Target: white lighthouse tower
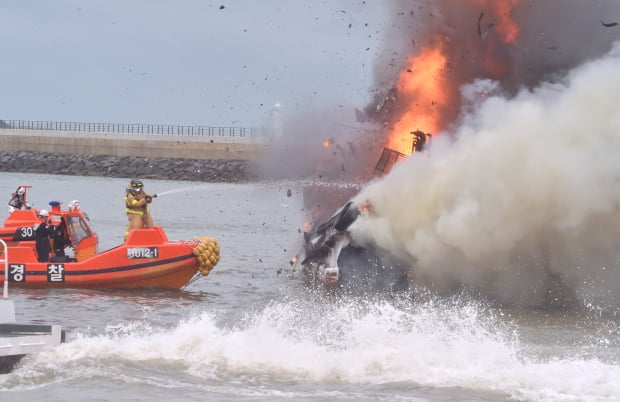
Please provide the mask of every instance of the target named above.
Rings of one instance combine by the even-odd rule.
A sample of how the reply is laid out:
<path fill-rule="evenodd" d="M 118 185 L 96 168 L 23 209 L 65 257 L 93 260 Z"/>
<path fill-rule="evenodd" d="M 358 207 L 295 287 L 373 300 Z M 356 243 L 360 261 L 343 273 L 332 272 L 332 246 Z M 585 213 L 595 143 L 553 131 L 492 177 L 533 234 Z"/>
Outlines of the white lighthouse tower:
<path fill-rule="evenodd" d="M 281 106 L 279 102 L 276 102 L 273 107 L 271 114 L 272 134 L 273 138 L 280 138 L 283 133 L 282 121 L 281 110 Z"/>

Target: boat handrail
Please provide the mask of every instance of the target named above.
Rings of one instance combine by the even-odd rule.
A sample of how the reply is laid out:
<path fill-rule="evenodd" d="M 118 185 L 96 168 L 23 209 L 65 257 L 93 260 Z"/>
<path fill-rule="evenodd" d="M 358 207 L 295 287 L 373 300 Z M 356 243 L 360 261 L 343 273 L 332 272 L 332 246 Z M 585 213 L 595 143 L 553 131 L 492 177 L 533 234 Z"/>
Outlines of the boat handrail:
<path fill-rule="evenodd" d="M 3 239 L 0 239 L 0 243 L 2 246 L 3 253 L 2 254 L 3 258 L 0 261 L 4 263 L 4 283 L 3 298 L 6 299 L 8 298 L 8 247 L 6 243 Z"/>

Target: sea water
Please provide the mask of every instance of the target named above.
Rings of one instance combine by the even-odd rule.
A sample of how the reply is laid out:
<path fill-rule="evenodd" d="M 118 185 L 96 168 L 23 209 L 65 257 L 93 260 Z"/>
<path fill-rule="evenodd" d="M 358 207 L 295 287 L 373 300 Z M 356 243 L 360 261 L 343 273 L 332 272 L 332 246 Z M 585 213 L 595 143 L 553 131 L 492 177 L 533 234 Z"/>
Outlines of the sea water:
<path fill-rule="evenodd" d="M 288 261 L 298 252 L 305 216 L 300 183 L 212 184 L 145 179 L 146 192 L 161 194 L 151 203 L 155 223 L 162 226 L 171 240 L 189 239 L 197 235 L 216 237 L 221 245 L 221 260 L 212 273 L 180 290 L 40 290 L 9 288 L 19 322 L 61 324 L 67 332 L 67 342 L 57 348 L 25 357 L 12 373 L 0 376 L 0 401 L 158 401 L 268 401 L 293 399 L 297 401 L 491 401 L 514 400 L 541 401 L 620 401 L 620 320 L 617 309 L 592 307 L 577 311 L 498 307 L 468 296 L 441 297 L 422 292 L 412 297 L 334 294 L 306 286 L 299 271 L 293 271 Z M 8 196 L 19 185 L 31 185 L 29 200 L 40 209 L 53 199 L 67 203 L 77 198 L 100 236 L 100 250 L 120 244 L 126 224 L 123 201 L 127 179 L 7 173 L 0 173 L 0 195 Z"/>

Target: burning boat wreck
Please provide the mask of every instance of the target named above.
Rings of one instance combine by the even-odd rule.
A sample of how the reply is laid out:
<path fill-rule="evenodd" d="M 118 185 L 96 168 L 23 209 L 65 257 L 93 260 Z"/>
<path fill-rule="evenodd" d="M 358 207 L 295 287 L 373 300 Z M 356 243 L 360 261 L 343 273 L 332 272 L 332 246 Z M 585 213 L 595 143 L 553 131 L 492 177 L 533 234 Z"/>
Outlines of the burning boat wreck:
<path fill-rule="evenodd" d="M 373 246 L 355 242 L 349 230 L 362 214 L 371 213 L 371 206 L 367 205 L 360 207 L 356 206 L 353 200 L 349 200 L 341 207 L 325 222 L 321 223 L 311 231 L 304 233 L 304 258 L 301 262 L 303 272 L 310 281 L 320 283 L 332 288 L 343 288 L 349 291 L 365 291 L 396 292 L 409 290 L 409 279 L 410 269 L 409 265 L 384 252 Z"/>
<path fill-rule="evenodd" d="M 328 138 L 320 164 L 305 163 L 299 178 L 312 180 L 304 185 L 304 212 L 310 212 L 312 224 L 304 225 L 303 254 L 292 260 L 294 266 L 301 265 L 310 278 L 333 287 L 345 287 L 353 278 L 368 284 L 388 270 L 394 273 L 389 289 L 414 285 L 450 294 L 465 289 L 502 301 L 535 305 L 561 299 L 553 289 L 567 289 L 578 299 L 584 295 L 604 299 L 591 277 L 610 295 L 617 287 L 617 273 L 612 275 L 608 267 L 616 264 L 617 246 L 607 232 L 618 228 L 617 155 L 605 151 L 617 150 L 617 109 L 611 98 L 617 94 L 616 75 L 620 50 L 620 30 L 600 23 L 599 18 L 620 11 L 617 2 L 593 5 L 575 1 L 560 5 L 592 36 L 592 47 L 568 39 L 580 35 L 576 24 L 553 22 L 560 2 L 543 3 L 464 0 L 457 5 L 447 0 L 420 1 L 414 10 L 408 2 L 395 2 L 394 23 L 384 50 L 379 52 L 372 103 L 354 113 L 357 124 L 342 119 L 331 127 L 324 128 L 325 118 L 298 125 L 291 135 L 312 138 L 298 152 L 284 151 L 284 156 L 294 155 L 296 167 L 319 151 L 322 138 Z M 363 178 L 361 186 L 321 192 L 326 183 L 355 182 L 358 176 Z M 429 144 L 432 132 L 432 156 L 415 150 Z M 378 216 L 364 210 L 366 199 L 371 202 Z M 278 170 L 291 176 L 289 166 Z"/>
<path fill-rule="evenodd" d="M 398 292 L 410 290 L 411 265 L 372 244 L 356 242 L 349 230 L 362 215 L 375 213 L 369 201 L 357 206 L 353 198 L 347 201 L 340 207 L 324 222 L 316 222 L 312 230 L 304 232 L 303 244 L 304 256 L 300 263 L 304 273 L 311 282 L 317 282 L 332 288 L 344 288 L 348 291 L 363 291 Z M 388 173 L 396 163 L 406 158 L 407 155 L 385 146 L 374 170 L 374 177 L 381 177 Z M 412 154 L 424 154 L 429 149 L 431 134 L 417 130 L 413 131 Z M 293 263 L 298 263 L 295 257 Z"/>
<path fill-rule="evenodd" d="M 306 274 L 311 275 L 322 282 L 329 285 L 336 285 L 340 280 L 340 270 L 338 263 L 342 250 L 351 244 L 351 237 L 348 230 L 351 225 L 360 215 L 359 209 L 354 206 L 352 201 L 349 201 L 337 211 L 334 214 L 327 222 L 321 223 L 313 232 L 304 232 L 304 244 L 305 258 L 301 263 L 303 266 Z"/>

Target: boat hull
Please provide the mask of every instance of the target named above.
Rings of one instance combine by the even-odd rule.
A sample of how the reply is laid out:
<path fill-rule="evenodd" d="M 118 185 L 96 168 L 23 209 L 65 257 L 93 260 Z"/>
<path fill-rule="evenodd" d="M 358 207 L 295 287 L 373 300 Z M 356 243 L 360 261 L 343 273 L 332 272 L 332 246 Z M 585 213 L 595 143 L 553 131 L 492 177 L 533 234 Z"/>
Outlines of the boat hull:
<path fill-rule="evenodd" d="M 95 255 L 83 261 L 64 261 L 38 262 L 35 253 L 33 241 L 22 242 L 10 247 L 8 280 L 12 286 L 30 288 L 164 288 L 179 289 L 188 283 L 198 271 L 199 262 L 193 251 L 199 243 L 198 241 L 169 241 L 160 227 L 132 231 L 126 242 L 122 245 Z M 4 281 L 4 273 L 1 273 L 0 280 Z"/>

